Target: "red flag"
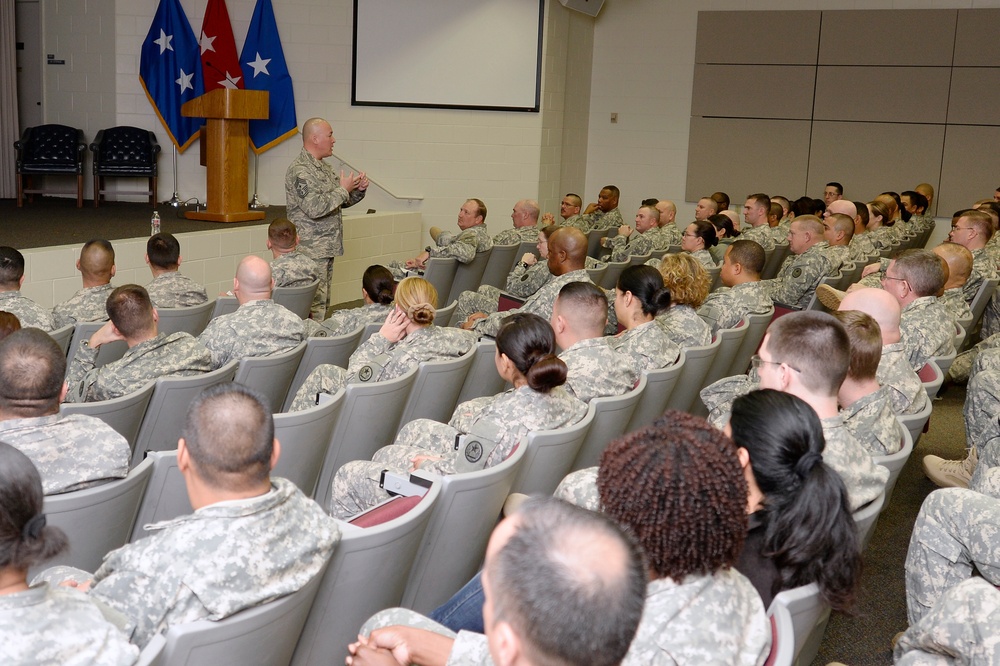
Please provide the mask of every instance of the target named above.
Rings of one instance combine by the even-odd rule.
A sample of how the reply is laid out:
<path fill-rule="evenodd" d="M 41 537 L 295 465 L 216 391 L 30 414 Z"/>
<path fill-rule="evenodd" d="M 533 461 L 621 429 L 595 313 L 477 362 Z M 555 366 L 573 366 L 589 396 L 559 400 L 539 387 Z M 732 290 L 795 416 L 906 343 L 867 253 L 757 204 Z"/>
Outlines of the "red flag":
<path fill-rule="evenodd" d="M 205 92 L 224 87 L 244 89 L 244 85 L 231 24 L 225 0 L 208 0 L 199 41 L 203 71 Z"/>

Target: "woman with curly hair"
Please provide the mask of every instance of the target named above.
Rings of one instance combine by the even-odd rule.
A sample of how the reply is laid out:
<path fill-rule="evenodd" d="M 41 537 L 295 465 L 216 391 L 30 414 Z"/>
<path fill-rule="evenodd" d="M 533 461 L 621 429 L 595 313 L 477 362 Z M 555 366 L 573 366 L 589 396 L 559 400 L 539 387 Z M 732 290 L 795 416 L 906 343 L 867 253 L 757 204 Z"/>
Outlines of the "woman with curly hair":
<path fill-rule="evenodd" d="M 697 314 L 697 309 L 705 302 L 710 290 L 710 279 L 705 269 L 692 255 L 686 253 L 666 254 L 660 262 L 659 270 L 663 278 L 665 288 L 669 291 L 671 303 L 669 309 L 656 316 L 656 321 L 680 348 L 707 345 L 711 343 L 712 337 L 711 326 Z"/>
<path fill-rule="evenodd" d="M 347 369 L 330 364 L 322 364 L 310 373 L 296 393 L 290 411 L 299 411 L 315 406 L 321 393 L 332 394 L 350 383 L 386 381 L 400 377 L 422 362 L 459 357 L 469 351 L 476 342 L 476 334 L 456 328 L 434 326 L 438 295 L 433 285 L 420 277 L 410 277 L 402 280 L 397 287 L 395 295 L 396 305 L 389 313 L 379 331 L 359 346 L 351 356 Z"/>
<path fill-rule="evenodd" d="M 706 268 L 714 268 L 717 264 L 712 257 L 710 249 L 718 244 L 718 238 L 715 228 L 711 222 L 704 220 L 696 220 L 688 225 L 682 236 L 681 249 L 695 258 Z"/>
<path fill-rule="evenodd" d="M 61 529 L 47 525 L 43 507 L 43 489 L 38 471 L 25 455 L 8 444 L 0 442 L 0 637 L 0 664 L 52 664 L 73 663 L 103 666 L 123 666 L 134 663 L 138 655 L 138 648 L 129 644 L 127 637 L 103 615 L 102 609 L 82 591 L 43 582 L 28 587 L 27 570 L 67 550 L 68 541 Z"/>
<path fill-rule="evenodd" d="M 620 276 L 614 294 L 614 309 L 617 320 L 626 329 L 614 337 L 607 338 L 612 348 L 635 359 L 643 370 L 652 370 L 666 367 L 675 363 L 679 354 L 679 347 L 655 321 L 655 317 L 668 309 L 671 302 L 671 293 L 664 285 L 662 276 L 653 266 L 642 265 L 626 268 Z"/>
<path fill-rule="evenodd" d="M 735 399 L 727 431 L 739 447 L 737 451 L 749 489 L 747 509 L 750 523 L 746 543 L 736 567 L 751 579 L 767 606 L 779 591 L 816 582 L 826 603 L 837 611 L 850 611 L 861 572 L 861 555 L 858 534 L 849 506 L 846 489 L 838 474 L 823 462 L 824 438 L 821 422 L 813 409 L 798 397 L 765 388 Z"/>
<path fill-rule="evenodd" d="M 330 512 L 336 517 L 345 519 L 371 507 L 390 496 L 379 485 L 381 473 L 387 469 L 403 475 L 418 468 L 440 475 L 490 468 L 504 460 L 530 431 L 545 431 L 564 427 L 580 421 L 587 413 L 587 406 L 562 389 L 567 377 L 567 365 L 556 356 L 555 336 L 550 324 L 536 314 L 517 313 L 505 318 L 496 338 L 496 366 L 501 377 L 515 387 L 495 396 L 477 398 L 458 405 L 448 425 L 427 419 L 417 419 L 404 425 L 393 444 L 379 449 L 371 461 L 353 461 L 338 470 L 333 480 Z M 475 459 L 461 440 L 465 434 L 476 435 L 467 445 L 475 448 Z"/>

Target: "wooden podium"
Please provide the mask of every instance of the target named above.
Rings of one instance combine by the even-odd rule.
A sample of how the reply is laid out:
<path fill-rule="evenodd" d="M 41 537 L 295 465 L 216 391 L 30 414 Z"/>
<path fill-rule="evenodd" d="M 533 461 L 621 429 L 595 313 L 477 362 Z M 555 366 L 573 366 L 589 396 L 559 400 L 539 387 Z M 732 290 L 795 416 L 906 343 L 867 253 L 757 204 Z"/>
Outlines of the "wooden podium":
<path fill-rule="evenodd" d="M 265 218 L 264 211 L 249 211 L 248 206 L 248 155 L 249 145 L 248 124 L 250 119 L 267 119 L 269 114 L 268 92 L 222 88 L 210 92 L 182 105 L 181 112 L 183 116 L 207 118 L 207 126 L 202 137 L 205 159 L 203 163 L 207 168 L 207 201 L 206 212 L 185 212 L 185 218 L 218 222 L 239 222 Z"/>

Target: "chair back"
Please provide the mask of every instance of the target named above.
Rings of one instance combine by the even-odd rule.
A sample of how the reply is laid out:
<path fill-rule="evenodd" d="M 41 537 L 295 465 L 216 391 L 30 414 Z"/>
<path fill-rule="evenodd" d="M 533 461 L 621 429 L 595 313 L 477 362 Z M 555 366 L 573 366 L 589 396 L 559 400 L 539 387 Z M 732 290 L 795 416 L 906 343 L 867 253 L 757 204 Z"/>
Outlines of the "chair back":
<path fill-rule="evenodd" d="M 272 475 L 290 480 L 307 496 L 313 496 L 318 478 L 329 448 L 334 426 L 343 406 L 345 391 L 340 388 L 332 399 L 310 409 L 289 413 L 274 414 L 274 436 L 281 444 L 281 454 L 277 463 L 272 471 Z"/>
<path fill-rule="evenodd" d="M 457 300 L 463 291 L 476 291 L 482 282 L 482 278 L 493 251 L 492 247 L 484 251 L 477 252 L 470 263 L 458 265 L 447 298 L 444 298 L 439 292 L 439 298 L 442 302 L 449 303 Z"/>
<path fill-rule="evenodd" d="M 89 340 L 92 335 L 106 323 L 106 321 L 98 322 L 76 322 L 67 355 L 67 367 L 71 366 L 77 354 L 82 341 Z M 113 361 L 121 358 L 128 349 L 127 344 L 123 341 L 115 341 L 99 346 L 95 361 L 96 367 L 101 367 Z"/>
<path fill-rule="evenodd" d="M 733 357 L 730 369 L 725 376 L 732 376 L 745 373 L 749 367 L 751 357 L 756 353 L 769 326 L 774 316 L 774 309 L 772 305 L 769 311 L 761 314 L 750 314 L 745 317 L 748 322 L 748 330 Z"/>
<path fill-rule="evenodd" d="M 16 172 L 27 174 L 78 174 L 82 173 L 83 154 L 86 148 L 82 130 L 59 124 L 45 124 L 23 129 L 20 140 L 13 144 L 17 152 L 16 163 Z"/>
<path fill-rule="evenodd" d="M 62 529 L 68 537 L 70 547 L 66 552 L 46 562 L 45 567 L 64 565 L 75 567 L 90 572 L 97 571 L 107 553 L 124 545 L 128 540 L 153 469 L 151 461 L 145 461 L 129 472 L 126 478 L 86 489 L 44 498 L 44 510 L 48 524 Z"/>
<path fill-rule="evenodd" d="M 653 253 L 652 252 L 641 255 L 631 255 L 629 258 L 629 266 L 634 266 L 643 265 L 653 257 Z"/>
<path fill-rule="evenodd" d="M 559 483 L 570 471 L 594 418 L 595 408 L 591 406 L 583 418 L 575 424 L 554 430 L 538 431 L 530 431 L 518 447 L 526 449 L 523 460 L 511 488 L 511 492 L 529 495 L 533 494 L 552 495 Z"/>
<path fill-rule="evenodd" d="M 194 398 L 205 389 L 216 384 L 232 381 L 237 370 L 238 362 L 232 361 L 226 365 L 212 372 L 197 375 L 160 377 L 155 382 L 155 386 L 138 434 L 132 462 L 133 466 L 150 450 L 162 451 L 175 449 L 190 405 Z"/>
<path fill-rule="evenodd" d="M 309 317 L 311 305 L 319 284 L 318 279 L 308 284 L 295 287 L 275 287 L 272 293 L 272 298 L 274 302 L 285 307 L 303 320 Z"/>
<path fill-rule="evenodd" d="M 665 411 L 668 403 L 686 363 L 683 350 L 674 364 L 665 368 L 645 371 L 644 374 L 646 385 L 623 432 L 629 432 L 648 425 Z"/>
<path fill-rule="evenodd" d="M 377 334 L 385 322 L 368 323 L 362 330 L 362 332 L 358 342 L 358 346 L 364 343 L 373 335 Z"/>
<path fill-rule="evenodd" d="M 866 266 L 866 262 L 858 260 L 850 264 L 845 264 L 842 268 L 842 278 L 837 288 L 845 291 L 851 285 L 859 281 L 861 277 L 861 274 Z"/>
<path fill-rule="evenodd" d="M 996 278 L 992 278 L 983 280 L 979 288 L 970 305 L 973 317 L 973 326 L 979 321 L 982 316 L 988 302 L 990 301 L 997 286 L 1000 281 Z"/>
<path fill-rule="evenodd" d="M 143 464 L 149 463 L 152 467 L 152 472 L 144 494 L 138 507 L 138 511 L 128 539 L 129 544 L 147 536 L 145 526 L 192 513 L 194 510 L 190 504 L 184 479 L 178 467 L 176 450 L 172 451 L 150 451 Z"/>
<path fill-rule="evenodd" d="M 61 349 L 64 355 L 68 353 L 70 344 L 75 330 L 75 325 L 71 323 L 48 333 Z"/>
<path fill-rule="evenodd" d="M 238 309 L 239 305 L 238 301 L 235 296 L 218 296 L 214 302 L 211 319 L 235 312 Z"/>
<path fill-rule="evenodd" d="M 393 442 L 397 431 L 397 426 L 417 373 L 417 368 L 413 368 L 401 377 L 391 380 L 366 384 L 350 384 L 346 387 L 343 407 L 334 427 L 326 457 L 323 464 L 314 496 L 315 500 L 325 509 L 329 504 L 332 480 L 337 470 L 348 462 L 358 460 L 370 460 L 378 449 Z"/>
<path fill-rule="evenodd" d="M 710 283 L 710 291 L 713 291 L 719 287 L 721 282 L 721 265 L 717 265 L 710 268 L 706 268 L 706 271 L 709 277 Z"/>
<path fill-rule="evenodd" d="M 715 336 L 719 339 L 719 346 L 713 358 L 710 366 L 702 382 L 702 386 L 707 386 L 722 378 L 731 376 L 730 369 L 742 343 L 749 330 L 749 323 L 744 319 L 739 322 L 736 327 L 728 329 L 720 329 Z M 708 413 L 699 397 L 692 402 L 692 408 L 697 415 L 704 416 Z"/>
<path fill-rule="evenodd" d="M 515 256 L 519 257 L 524 255 L 517 255 L 517 251 L 521 246 L 520 242 L 507 245 L 494 245 L 481 279 L 481 284 L 493 286 L 502 290 L 506 284 L 507 277 L 515 261 Z"/>
<path fill-rule="evenodd" d="M 263 395 L 272 414 L 280 411 L 288 395 L 290 386 L 306 347 L 306 341 L 286 351 L 268 356 L 254 357 L 246 357 L 239 361 L 234 381 L 245 385 L 258 391 Z"/>
<path fill-rule="evenodd" d="M 436 309 L 435 314 L 434 323 L 439 326 L 446 326 L 450 325 L 451 320 L 457 308 L 458 300 L 454 300 L 446 306 Z"/>
<path fill-rule="evenodd" d="M 822 599 L 818 585 L 813 583 L 781 592 L 774 596 L 767 614 L 774 617 L 777 623 L 776 630 L 779 640 L 774 662 L 775 666 L 789 666 L 793 664 L 810 664 L 816 657 L 829 620 L 830 608 Z"/>
<path fill-rule="evenodd" d="M 331 364 L 344 368 L 348 365 L 350 356 L 359 344 L 361 336 L 365 329 L 360 327 L 354 331 L 341 336 L 325 337 L 311 337 L 306 340 L 306 347 L 289 387 L 282 411 L 287 411 L 290 407 L 296 393 L 310 373 L 322 364 Z"/>
<path fill-rule="evenodd" d="M 451 291 L 451 286 L 454 281 L 458 267 L 458 263 L 455 258 L 447 257 L 430 257 L 426 263 L 423 278 L 432 284 L 435 288 L 438 294 L 439 302 L 451 302 L 447 298 Z"/>
<path fill-rule="evenodd" d="M 348 645 L 357 640 L 358 630 L 366 620 L 380 610 L 398 606 L 402 598 L 413 562 L 441 491 L 441 484 L 435 482 L 415 507 L 401 516 L 379 525 L 364 528 L 340 521 L 341 538 L 336 547 L 298 643 L 291 663 L 295 666 L 329 666 L 332 655 L 346 655 Z"/>
<path fill-rule="evenodd" d="M 153 636 L 142 650 L 134 666 L 166 666 L 165 655 L 166 640 L 162 633 Z"/>
<path fill-rule="evenodd" d="M 600 263 L 597 268 L 585 268 L 591 281 L 596 285 L 601 285 L 604 276 L 608 269 L 608 263 Z"/>
<path fill-rule="evenodd" d="M 515 476 L 528 448 L 519 445 L 508 458 L 496 466 L 476 472 L 433 477 L 441 486 L 441 494 L 436 503 L 411 570 L 400 605 L 427 614 L 445 601 L 476 573 L 484 557 L 487 542 L 509 492 Z"/>
<path fill-rule="evenodd" d="M 790 248 L 787 242 L 776 244 L 773 253 L 768 257 L 761 275 L 761 279 L 770 279 L 776 276 L 782 264 L 790 253 Z"/>
<path fill-rule="evenodd" d="M 649 381 L 648 375 L 643 374 L 635 388 L 628 393 L 618 396 L 603 397 L 591 399 L 589 410 L 593 415 L 593 419 L 581 446 L 569 470 L 574 471 L 598 465 L 601 454 L 610 442 L 623 434 L 637 406 L 645 391 Z"/>
<path fill-rule="evenodd" d="M 931 358 L 940 371 L 943 377 L 947 377 L 949 371 L 952 364 L 957 356 L 957 351 L 953 350 L 951 353 L 943 356 L 936 356 Z"/>
<path fill-rule="evenodd" d="M 161 151 L 154 133 L 148 130 L 130 126 L 118 126 L 99 130 L 90 148 L 93 153 L 93 174 L 98 175 L 118 175 L 141 176 L 156 175 L 157 171 L 156 155 Z"/>
<path fill-rule="evenodd" d="M 866 548 L 874 531 L 879 514 L 884 506 L 887 494 L 883 491 L 880 495 L 870 502 L 856 510 L 853 515 L 858 532 L 861 545 L 862 553 Z"/>
<path fill-rule="evenodd" d="M 612 289 L 616 287 L 618 279 L 623 271 L 631 265 L 629 260 L 617 262 L 611 261 L 607 262 L 607 266 L 606 270 L 602 276 L 599 286 L 605 289 Z"/>
<path fill-rule="evenodd" d="M 918 441 L 930 417 L 933 406 L 931 397 L 927 402 L 923 410 L 911 415 L 898 415 L 897 417 L 909 433 L 914 446 Z"/>
<path fill-rule="evenodd" d="M 925 364 L 917 373 L 922 382 L 929 399 L 933 402 L 943 383 L 944 375 L 933 358 Z"/>
<path fill-rule="evenodd" d="M 914 440 L 910 432 L 900 418 L 902 446 L 900 450 L 895 453 L 883 456 L 872 456 L 873 461 L 876 465 L 880 465 L 888 469 L 890 473 L 884 492 L 886 497 L 885 504 L 887 505 L 891 499 L 892 492 L 902 470 L 910 456 L 913 450 L 914 444 Z"/>
<path fill-rule="evenodd" d="M 842 274 L 838 271 L 837 275 L 829 276 L 829 275 L 822 277 L 813 289 L 812 294 L 808 303 L 803 309 L 806 310 L 813 310 L 824 311 L 824 307 L 818 298 L 818 288 L 821 284 L 836 288 L 839 284 L 842 278 Z"/>
<path fill-rule="evenodd" d="M 505 382 L 499 375 L 495 362 L 496 346 L 493 340 L 480 340 L 474 348 L 474 357 L 458 397 L 456 405 L 478 397 L 495 395 L 504 390 Z"/>
<path fill-rule="evenodd" d="M 157 308 L 158 320 L 158 332 L 168 334 L 179 332 L 186 332 L 196 337 L 203 332 L 211 318 L 216 303 L 209 301 L 200 305 L 181 308 Z"/>
<path fill-rule="evenodd" d="M 242 611 L 218 621 L 203 620 L 171 626 L 165 634 L 164 663 L 191 666 L 217 666 L 221 664 L 266 664 L 270 666 L 287 666 L 290 662 L 298 639 L 323 579 L 326 567 L 325 563 L 323 569 L 298 591 L 277 599 Z"/>
<path fill-rule="evenodd" d="M 396 430 L 414 419 L 426 418 L 445 423 L 451 418 L 457 404 L 458 397 L 477 351 L 473 348 L 460 357 L 433 361 L 425 361 L 418 364 L 417 374 Z"/>
<path fill-rule="evenodd" d="M 83 403 L 65 403 L 60 406 L 60 414 L 84 414 L 100 419 L 124 437 L 129 443 L 132 453 L 134 453 L 140 427 L 155 387 L 155 382 L 149 382 L 146 386 L 130 394 L 109 400 Z"/>
<path fill-rule="evenodd" d="M 721 338 L 717 336 L 709 345 L 683 348 L 685 359 L 684 365 L 677 386 L 668 400 L 666 408 L 689 412 L 699 397 L 699 392 L 705 385 L 704 381 L 714 356 L 721 344 Z"/>

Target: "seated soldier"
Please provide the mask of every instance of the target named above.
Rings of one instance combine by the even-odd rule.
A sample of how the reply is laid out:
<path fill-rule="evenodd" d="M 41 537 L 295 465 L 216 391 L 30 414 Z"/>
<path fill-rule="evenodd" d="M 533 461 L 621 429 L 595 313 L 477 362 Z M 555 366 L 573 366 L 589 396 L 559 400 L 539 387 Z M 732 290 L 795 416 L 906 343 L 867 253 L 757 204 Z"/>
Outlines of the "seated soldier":
<path fill-rule="evenodd" d="M 114 287 L 109 283 L 116 271 L 114 250 L 110 242 L 103 240 L 91 240 L 84 245 L 75 266 L 81 273 L 83 288 L 66 301 L 56 305 L 53 309 L 53 315 L 57 328 L 69 323 L 103 321 L 107 320 L 108 314 L 105 308 L 105 302 Z"/>
<path fill-rule="evenodd" d="M 319 277 L 315 260 L 299 249 L 299 239 L 295 225 L 286 218 L 278 218 L 271 222 L 268 227 L 267 248 L 272 252 L 271 271 L 276 287 L 301 287 L 316 281 Z"/>
<path fill-rule="evenodd" d="M 698 315 L 711 325 L 713 335 L 721 329 L 734 328 L 750 314 L 764 314 L 772 308 L 772 302 L 765 292 L 760 277 L 765 261 L 765 253 L 762 247 L 754 241 L 741 238 L 727 248 L 720 273 L 720 278 L 724 286 L 710 293 L 698 310 Z"/>
<path fill-rule="evenodd" d="M 947 265 L 947 278 L 942 293 L 938 295 L 938 302 L 950 313 L 951 317 L 957 321 L 962 320 L 971 320 L 972 312 L 969 305 L 964 296 L 964 287 L 970 276 L 973 262 L 972 254 L 963 246 L 946 241 L 934 247 L 932 251 L 942 259 Z"/>
<path fill-rule="evenodd" d="M 607 300 L 604 292 L 593 283 L 573 282 L 565 285 L 561 290 L 554 304 L 551 322 L 557 345 L 562 350 L 558 356 L 566 363 L 568 371 L 565 386 L 567 393 L 588 404 L 594 398 L 623 395 L 634 388 L 639 379 L 640 369 L 635 359 L 618 352 L 609 345 L 603 334 L 607 319 Z"/>
<path fill-rule="evenodd" d="M 213 369 L 221 367 L 231 361 L 252 357 L 269 356 L 287 351 L 299 344 L 305 338 L 305 330 L 301 319 L 285 307 L 274 302 L 271 297 L 274 284 L 269 264 L 259 257 L 252 255 L 241 260 L 233 281 L 233 292 L 240 306 L 235 312 L 212 319 L 197 339 L 211 352 Z"/>
<path fill-rule="evenodd" d="M 383 323 L 391 310 L 396 284 L 390 271 L 382 265 L 372 265 L 367 268 L 362 277 L 362 295 L 363 307 L 335 310 L 326 320 L 320 321 L 309 319 L 303 321 L 307 337 L 328 337 L 345 335 L 369 324 Z"/>
<path fill-rule="evenodd" d="M 625 224 L 619 226 L 617 236 L 601 238 L 601 246 L 611 250 L 609 260 L 615 262 L 627 261 L 631 256 L 649 255 L 654 249 L 666 250 L 666 247 L 654 247 L 656 241 L 661 241 L 658 233 L 659 211 L 653 206 L 642 206 L 635 217 L 635 228 Z"/>
<path fill-rule="evenodd" d="M 519 200 L 513 207 L 511 216 L 513 227 L 502 231 L 494 236 L 492 240 L 494 246 L 499 245 L 511 245 L 526 242 L 535 242 L 538 229 L 537 225 L 540 212 L 537 201 L 531 200 Z"/>
<path fill-rule="evenodd" d="M 481 200 L 473 198 L 465 201 L 460 209 L 458 216 L 458 226 L 462 233 L 446 232 L 437 227 L 431 227 L 430 234 L 437 247 L 428 245 L 423 252 L 402 264 L 396 261 L 391 262 L 388 267 L 396 279 L 401 279 L 407 276 L 409 271 L 424 269 L 429 258 L 434 257 L 452 257 L 462 264 L 469 264 L 478 252 L 484 252 L 494 246 L 485 224 L 487 210 L 485 205 Z"/>
<path fill-rule="evenodd" d="M 280 443 L 274 437 L 273 419 L 259 394 L 241 385 L 231 383 L 210 387 L 193 400 L 177 449 L 177 462 L 195 513 L 147 526 L 148 536 L 109 553 L 94 575 L 64 566 L 46 570 L 40 577 L 49 582 L 71 581 L 89 592 L 90 596 L 126 616 L 131 641 L 142 648 L 153 636 L 175 625 L 202 620 L 220 620 L 241 611 L 298 591 L 320 572 L 341 535 L 335 522 L 288 480 L 269 477 L 280 455 Z"/>
<path fill-rule="evenodd" d="M 933 252 L 922 249 L 910 249 L 899 253 L 890 263 L 882 282 L 883 288 L 898 300 L 901 307 L 901 323 L 902 339 L 912 367 L 917 371 L 935 356 L 946 356 L 955 352 L 954 341 L 956 322 L 937 301 L 936 294 L 942 290 L 946 281 L 946 267 Z"/>
<path fill-rule="evenodd" d="M 775 278 L 763 281 L 765 291 L 774 303 L 800 308 L 806 307 L 821 279 L 831 274 L 831 263 L 826 254 L 828 244 L 824 237 L 824 227 L 819 218 L 813 215 L 799 215 L 792 221 L 788 237 L 789 247 L 791 254 L 783 263 Z"/>
<path fill-rule="evenodd" d="M 771 388 L 796 395 L 810 405 L 821 419 L 826 445 L 823 455 L 823 461 L 839 474 L 848 491 L 852 512 L 876 499 L 884 490 L 889 473 L 888 469 L 875 465 L 864 447 L 846 427 L 838 409 L 838 392 L 847 373 L 850 361 L 850 342 L 844 327 L 829 314 L 812 311 L 791 312 L 772 322 L 752 363 L 757 380 L 744 375 L 722 379 L 700 391 L 701 398 L 710 411 L 709 421 L 722 428 L 728 420 L 733 399 L 758 388 Z"/>
<path fill-rule="evenodd" d="M 755 241 L 765 250 L 773 250 L 775 244 L 768 218 L 771 207 L 771 200 L 765 193 L 751 194 L 747 199 L 743 207 L 745 225 L 740 236 L 741 240 Z"/>
<path fill-rule="evenodd" d="M 148 284 L 146 288 L 155 307 L 168 308 L 190 307 L 206 303 L 208 299 L 206 289 L 178 271 L 181 263 L 180 246 L 176 238 L 168 233 L 161 232 L 150 237 L 147 242 L 145 260 L 153 276 L 153 281 Z"/>
<path fill-rule="evenodd" d="M 826 251 L 826 255 L 830 260 L 830 275 L 836 275 L 845 264 L 853 265 L 853 261 L 850 256 L 850 242 L 853 237 L 855 223 L 853 218 L 845 214 L 837 213 L 829 213 L 823 218 L 824 236 L 829 245 Z"/>
<path fill-rule="evenodd" d="M 22 295 L 20 291 L 25 279 L 24 275 L 25 263 L 23 255 L 13 247 L 7 246 L 0 246 L 0 310 L 8 312 L 17 317 L 22 326 L 39 328 L 47 332 L 51 332 L 56 328 L 54 319 L 51 311 L 43 308 L 30 299 Z"/>
<path fill-rule="evenodd" d="M 643 371 L 664 368 L 676 362 L 681 349 L 670 337 L 667 331 L 655 322 L 655 318 L 670 307 L 670 291 L 665 288 L 662 275 L 653 266 L 631 266 L 623 271 L 614 290 L 614 311 L 617 321 L 626 329 L 617 335 L 608 339 L 608 343 L 612 348 L 634 360 Z"/>
<path fill-rule="evenodd" d="M 0 343 L 0 440 L 12 445 L 30 458 L 41 474 L 45 494 L 49 495 L 83 489 L 102 482 L 125 477 L 128 473 L 131 451 L 128 441 L 103 421 L 95 417 L 79 414 L 60 414 L 59 406 L 68 389 L 65 382 L 66 359 L 61 349 L 48 335 L 38 329 L 27 328 L 13 333 Z"/>
<path fill-rule="evenodd" d="M 847 374 L 838 392 L 838 398 L 845 426 L 872 456 L 883 456 L 895 453 L 901 449 L 902 427 L 893 411 L 890 397 L 891 387 L 880 385 L 876 376 L 881 354 L 881 335 L 876 321 L 867 314 L 856 311 L 844 310 L 831 313 L 844 327 L 850 339 L 850 363 Z"/>
<path fill-rule="evenodd" d="M 161 376 L 198 374 L 211 371 L 211 352 L 188 333 L 159 334 L 157 327 L 157 314 L 145 289 L 138 285 L 124 285 L 115 289 L 107 299 L 107 311 L 111 319 L 87 340 L 83 341 L 67 372 L 68 391 L 65 398 L 65 402 L 83 402 L 107 400 L 134 392 Z M 94 365 L 100 345 L 124 339 L 129 348 L 122 358 L 101 367 Z"/>

